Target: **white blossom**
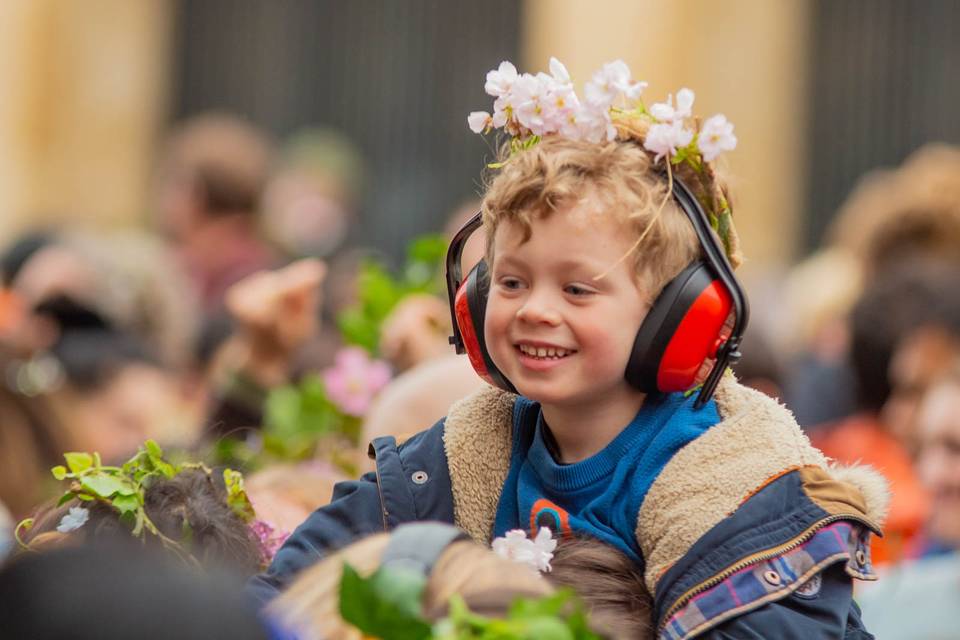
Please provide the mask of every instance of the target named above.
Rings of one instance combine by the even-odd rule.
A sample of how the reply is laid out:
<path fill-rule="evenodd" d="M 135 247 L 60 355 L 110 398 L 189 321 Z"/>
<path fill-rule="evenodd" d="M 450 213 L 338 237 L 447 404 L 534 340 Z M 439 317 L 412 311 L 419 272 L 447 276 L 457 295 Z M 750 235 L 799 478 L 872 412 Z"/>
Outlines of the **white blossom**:
<path fill-rule="evenodd" d="M 736 146 L 738 140 L 733 133 L 733 124 L 728 122 L 725 116 L 720 113 L 711 117 L 704 122 L 698 137 L 697 146 L 703 155 L 703 159 L 708 162 L 713 161 L 721 152 L 733 150 Z"/>
<path fill-rule="evenodd" d="M 485 90 L 490 96 L 499 97 L 509 92 L 513 84 L 518 78 L 517 70 L 513 64 L 507 61 L 502 61 L 497 70 L 492 70 L 487 74 L 485 86 Z"/>
<path fill-rule="evenodd" d="M 520 529 L 508 531 L 504 536 L 494 539 L 492 546 L 493 551 L 503 557 L 528 566 L 541 572 L 547 572 L 551 570 L 550 561 L 553 557 L 553 552 L 558 542 L 552 538 L 552 533 L 548 527 L 542 527 L 534 540 L 528 539 L 525 531 Z"/>
<path fill-rule="evenodd" d="M 493 118 L 488 112 L 482 111 L 476 111 L 470 113 L 468 117 L 468 127 L 475 133 L 480 134 L 493 124 Z"/>
<path fill-rule="evenodd" d="M 651 115 L 659 121 L 664 122 L 670 122 L 692 116 L 692 107 L 695 97 L 694 92 L 687 88 L 682 88 L 677 94 L 677 106 L 673 107 L 673 96 L 669 95 L 666 103 L 655 103 L 650 108 Z"/>
<path fill-rule="evenodd" d="M 693 132 L 684 128 L 681 120 L 676 120 L 670 123 L 664 123 L 652 125 L 647 133 L 644 143 L 646 149 L 655 153 L 655 161 L 659 161 L 662 157 L 675 155 L 678 148 L 687 146 L 693 140 Z"/>
<path fill-rule="evenodd" d="M 632 101 L 638 99 L 648 84 L 644 82 L 631 83 L 630 69 L 623 60 L 617 60 L 604 64 L 602 68 L 594 74 L 590 82 L 585 85 L 585 96 L 588 103 L 596 107 L 610 107 L 619 95 L 623 94 L 627 99 Z"/>
<path fill-rule="evenodd" d="M 64 515 L 57 528 L 57 532 L 68 533 L 77 529 L 84 525 L 89 520 L 89 512 L 86 508 L 80 507 L 72 507 L 67 514 Z"/>

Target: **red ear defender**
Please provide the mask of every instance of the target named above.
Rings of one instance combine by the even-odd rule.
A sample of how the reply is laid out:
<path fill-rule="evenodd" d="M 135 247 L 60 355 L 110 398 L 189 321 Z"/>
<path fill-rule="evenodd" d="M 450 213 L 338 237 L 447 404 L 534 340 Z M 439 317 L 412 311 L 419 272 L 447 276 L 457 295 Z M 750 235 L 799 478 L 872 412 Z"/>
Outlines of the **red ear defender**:
<path fill-rule="evenodd" d="M 482 260 L 461 281 L 461 255 L 468 236 L 481 225 L 481 214 L 477 213 L 454 237 L 448 250 L 446 261 L 448 293 L 452 317 L 453 335 L 449 340 L 459 354 L 466 353 L 472 366 L 479 376 L 491 385 L 516 393 L 516 389 L 491 360 L 485 343 L 484 322 L 489 290 L 489 276 L 486 262 Z"/>
<path fill-rule="evenodd" d="M 665 287 L 649 311 L 637 334 L 625 376 L 632 386 L 647 392 L 670 392 L 685 391 L 702 382 L 696 376 L 706 360 L 716 357 L 718 347 L 728 336 L 721 335 L 732 307 L 732 299 L 722 282 L 715 278 L 703 262 L 698 261 L 685 269 Z"/>

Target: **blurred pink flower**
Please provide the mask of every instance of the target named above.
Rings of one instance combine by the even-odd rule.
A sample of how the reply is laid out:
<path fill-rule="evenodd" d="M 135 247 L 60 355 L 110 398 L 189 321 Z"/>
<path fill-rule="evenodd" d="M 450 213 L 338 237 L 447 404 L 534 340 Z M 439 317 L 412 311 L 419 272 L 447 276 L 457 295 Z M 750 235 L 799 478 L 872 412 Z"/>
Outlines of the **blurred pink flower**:
<path fill-rule="evenodd" d="M 366 413 L 374 396 L 389 382 L 391 375 L 389 366 L 383 361 L 370 359 L 366 351 L 358 347 L 346 347 L 336 354 L 334 366 L 324 371 L 322 377 L 328 397 L 345 413 L 359 418 Z"/>
<path fill-rule="evenodd" d="M 290 535 L 288 532 L 278 532 L 270 524 L 265 521 L 259 519 L 250 524 L 250 528 L 259 545 L 263 565 L 268 566 L 279 549 Z"/>

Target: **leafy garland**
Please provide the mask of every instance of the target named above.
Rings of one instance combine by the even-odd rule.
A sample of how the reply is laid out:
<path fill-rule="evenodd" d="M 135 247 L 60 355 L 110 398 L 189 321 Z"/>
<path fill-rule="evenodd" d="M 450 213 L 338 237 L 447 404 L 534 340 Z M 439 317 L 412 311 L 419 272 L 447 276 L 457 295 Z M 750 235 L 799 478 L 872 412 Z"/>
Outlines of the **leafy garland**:
<path fill-rule="evenodd" d="M 164 459 L 163 451 L 155 441 L 147 440 L 134 456 L 121 466 L 103 465 L 99 453 L 69 452 L 64 454 L 66 464 L 53 467 L 51 471 L 56 480 L 70 482 L 69 487 L 57 503 L 57 508 L 77 499 L 80 503 L 99 503 L 108 505 L 118 513 L 118 520 L 129 528 L 132 536 L 144 540 L 147 534 L 153 535 L 167 548 L 189 563 L 198 564 L 186 547 L 192 535 L 186 522 L 181 540 L 174 540 L 160 531 L 147 514 L 145 506 L 145 493 L 152 483 L 161 479 L 171 479 L 185 470 L 195 469 L 211 475 L 213 471 L 201 463 L 184 463 L 174 464 Z M 247 524 L 252 523 L 256 516 L 252 505 L 245 491 L 242 474 L 229 468 L 222 471 L 227 494 L 227 505 Z M 31 549 L 20 537 L 21 532 L 29 530 L 35 524 L 32 517 L 18 523 L 14 536 L 23 549 Z"/>
<path fill-rule="evenodd" d="M 341 617 L 368 637 L 384 640 L 600 640 L 600 636 L 591 631 L 582 605 L 571 590 L 562 590 L 540 599 L 518 599 L 512 604 L 504 618 L 490 618 L 473 613 L 458 594 L 450 599 L 448 616 L 432 625 L 422 617 L 421 604 L 427 578 L 419 572 L 400 568 L 380 568 L 368 578 L 363 578 L 348 564 L 344 564 L 339 594 Z"/>

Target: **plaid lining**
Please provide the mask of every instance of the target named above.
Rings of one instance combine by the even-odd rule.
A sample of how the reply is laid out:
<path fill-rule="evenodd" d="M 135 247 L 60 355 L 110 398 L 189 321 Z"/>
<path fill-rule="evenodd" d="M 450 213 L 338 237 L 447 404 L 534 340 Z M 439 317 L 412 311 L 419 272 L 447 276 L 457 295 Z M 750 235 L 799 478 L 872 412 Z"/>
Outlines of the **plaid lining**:
<path fill-rule="evenodd" d="M 875 580 L 869 556 L 869 531 L 858 524 L 847 521 L 839 521 L 821 529 L 808 541 L 796 548 L 776 557 L 750 565 L 731 575 L 722 582 L 695 596 L 669 619 L 659 633 L 662 640 L 682 640 L 693 636 L 736 616 L 787 596 L 827 566 L 839 560 L 847 560 L 846 571 L 851 576 L 867 580 Z M 772 584 L 764 575 L 778 575 L 777 584 Z"/>

